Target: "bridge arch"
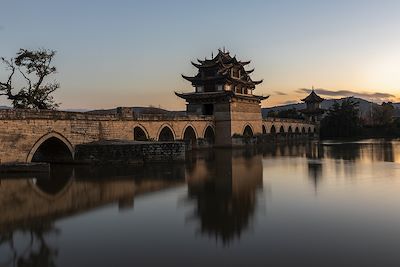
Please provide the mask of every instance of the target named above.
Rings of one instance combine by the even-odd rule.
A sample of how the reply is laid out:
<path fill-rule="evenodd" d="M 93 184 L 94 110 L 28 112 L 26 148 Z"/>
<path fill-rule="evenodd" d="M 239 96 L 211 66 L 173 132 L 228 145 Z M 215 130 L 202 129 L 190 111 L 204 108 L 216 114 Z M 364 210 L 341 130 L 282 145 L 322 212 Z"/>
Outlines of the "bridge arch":
<path fill-rule="evenodd" d="M 282 124 L 279 129 L 279 133 L 281 134 L 285 133 L 285 130 Z"/>
<path fill-rule="evenodd" d="M 209 144 L 214 144 L 215 142 L 215 133 L 214 128 L 210 125 L 206 126 L 206 127 L 204 131 L 204 136 L 203 134 L 205 141 L 206 139 Z"/>
<path fill-rule="evenodd" d="M 270 133 L 274 135 L 276 134 L 276 129 L 275 125 L 272 125 L 270 129 Z"/>
<path fill-rule="evenodd" d="M 262 125 L 262 134 L 265 134 L 263 135 L 267 134 L 267 131 L 265 125 Z"/>
<path fill-rule="evenodd" d="M 295 129 L 295 134 L 298 135 L 300 133 L 299 128 L 297 125 Z"/>
<path fill-rule="evenodd" d="M 290 124 L 287 128 L 287 136 L 288 138 L 292 138 L 293 136 L 293 129 L 291 125 Z"/>
<path fill-rule="evenodd" d="M 54 162 L 52 163 L 61 162 L 69 162 L 73 161 L 74 153 L 74 149 L 71 143 L 64 136 L 59 133 L 55 132 L 51 132 L 39 138 L 33 146 L 28 154 L 26 161 L 29 162 Z"/>
<path fill-rule="evenodd" d="M 169 125 L 165 124 L 161 126 L 158 135 L 158 141 L 174 141 L 176 136 L 173 130 Z"/>
<path fill-rule="evenodd" d="M 142 125 L 136 125 L 133 130 L 134 140 L 137 141 L 147 141 L 149 138 L 148 132 L 146 130 Z"/>
<path fill-rule="evenodd" d="M 243 136 L 246 137 L 253 137 L 254 134 L 252 133 L 254 133 L 252 128 L 250 124 L 249 124 L 245 125 L 245 126 L 243 130 Z"/>
<path fill-rule="evenodd" d="M 191 144 L 191 145 L 195 145 L 196 143 L 197 138 L 197 134 L 195 128 L 190 124 L 188 124 L 184 129 L 182 136 L 183 136 L 183 140 Z"/>
<path fill-rule="evenodd" d="M 303 135 L 306 134 L 306 130 L 304 126 L 303 125 L 301 132 Z"/>

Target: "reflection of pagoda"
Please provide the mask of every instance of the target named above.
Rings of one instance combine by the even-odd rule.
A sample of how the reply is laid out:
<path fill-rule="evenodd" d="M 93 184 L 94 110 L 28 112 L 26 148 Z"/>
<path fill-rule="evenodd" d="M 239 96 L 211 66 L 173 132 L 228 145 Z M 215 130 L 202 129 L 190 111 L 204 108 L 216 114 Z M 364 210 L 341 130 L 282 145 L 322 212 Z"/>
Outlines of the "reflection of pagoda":
<path fill-rule="evenodd" d="M 314 186 L 316 193 L 318 188 L 320 180 L 322 179 L 322 175 L 323 165 L 322 160 L 324 155 L 323 150 L 323 146 L 313 143 L 307 143 L 305 149 L 306 147 L 306 154 L 308 170 L 308 175 Z"/>
<path fill-rule="evenodd" d="M 325 100 L 319 96 L 315 93 L 314 89 L 313 88 L 311 92 L 306 98 L 302 99 L 306 104 L 306 108 L 300 111 L 305 115 L 307 121 L 314 122 L 312 123 L 317 123 L 320 121 L 321 117 L 325 110 L 320 107 L 320 103 Z"/>
<path fill-rule="evenodd" d="M 258 189 L 262 188 L 262 169 L 261 156 L 254 156 L 249 158 L 232 156 L 232 151 L 225 150 L 216 152 L 214 164 L 208 166 L 207 172 L 202 171 L 200 176 L 193 172 L 188 178 L 188 192 L 189 198 L 195 201 L 196 206 L 194 214 L 194 218 L 199 220 L 200 232 L 205 235 L 212 236 L 226 244 L 241 236 L 242 232 L 251 225 L 252 220 L 256 207 Z"/>
<path fill-rule="evenodd" d="M 216 135 L 216 143 L 223 145 L 229 145 L 231 141 L 229 137 L 236 133 L 241 134 L 237 132 L 236 128 L 242 128 L 245 123 L 250 121 L 254 122 L 254 134 L 261 133 L 261 101 L 269 97 L 254 95 L 253 91 L 258 84 L 262 83 L 262 80 L 258 81 L 252 80 L 250 75 L 254 70 L 246 70 L 245 67 L 251 61 L 238 61 L 235 56 L 231 57 L 229 52 L 219 50 L 218 54 L 211 59 L 200 60 L 196 63 L 192 62 L 192 65 L 198 69 L 198 73 L 191 77 L 182 75 L 183 78 L 191 82 L 196 92 L 186 93 L 174 93 L 179 97 L 187 100 L 187 113 L 191 114 L 206 115 L 211 115 L 215 117 Z"/>

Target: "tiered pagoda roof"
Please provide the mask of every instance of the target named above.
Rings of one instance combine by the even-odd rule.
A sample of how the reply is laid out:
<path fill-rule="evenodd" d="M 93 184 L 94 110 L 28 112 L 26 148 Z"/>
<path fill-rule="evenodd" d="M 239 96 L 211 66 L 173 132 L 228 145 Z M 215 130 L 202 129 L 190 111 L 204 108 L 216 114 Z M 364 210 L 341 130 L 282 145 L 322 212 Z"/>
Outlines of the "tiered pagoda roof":
<path fill-rule="evenodd" d="M 313 88 L 311 92 L 306 98 L 302 99 L 302 101 L 310 103 L 319 103 L 323 101 L 324 101 L 324 99 L 316 94 Z"/>
<path fill-rule="evenodd" d="M 250 75 L 255 69 L 247 70 L 244 67 L 250 63 L 250 61 L 238 61 L 235 56 L 231 57 L 229 52 L 226 52 L 219 50 L 217 55 L 211 59 L 197 60 L 198 63 L 191 62 L 193 66 L 194 66 L 199 70 L 197 76 L 188 76 L 182 75 L 183 78 L 191 82 L 193 86 L 200 86 L 209 83 L 227 84 L 238 85 L 245 87 L 251 90 L 255 89 L 255 85 L 261 84 L 263 80 L 253 81 L 250 76 Z"/>
<path fill-rule="evenodd" d="M 323 114 L 325 111 L 325 109 L 320 108 L 320 103 L 325 100 L 325 99 L 321 97 L 315 93 L 314 89 L 313 88 L 311 92 L 306 98 L 302 99 L 306 104 L 307 105 L 305 109 L 300 110 L 303 114 L 307 114 L 311 115 L 316 114 Z"/>

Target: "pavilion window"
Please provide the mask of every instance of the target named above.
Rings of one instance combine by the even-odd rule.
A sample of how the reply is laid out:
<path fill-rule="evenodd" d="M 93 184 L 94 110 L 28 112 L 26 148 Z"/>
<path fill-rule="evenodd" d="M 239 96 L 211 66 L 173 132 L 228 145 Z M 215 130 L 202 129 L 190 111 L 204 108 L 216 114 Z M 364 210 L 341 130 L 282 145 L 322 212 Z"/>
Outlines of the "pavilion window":
<path fill-rule="evenodd" d="M 214 105 L 212 104 L 204 104 L 203 107 L 203 115 L 213 115 L 214 113 Z"/>
<path fill-rule="evenodd" d="M 199 93 L 204 92 L 204 87 L 202 86 L 197 86 L 196 88 L 196 92 L 198 92 Z"/>

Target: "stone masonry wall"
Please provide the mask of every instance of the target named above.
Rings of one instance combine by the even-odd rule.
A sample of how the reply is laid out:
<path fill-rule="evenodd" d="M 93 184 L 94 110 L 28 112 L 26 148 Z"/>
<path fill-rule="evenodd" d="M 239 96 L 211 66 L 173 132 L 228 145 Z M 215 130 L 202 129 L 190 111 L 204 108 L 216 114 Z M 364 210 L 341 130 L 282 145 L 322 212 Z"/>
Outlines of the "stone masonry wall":
<path fill-rule="evenodd" d="M 97 142 L 77 145 L 75 151 L 75 160 L 79 163 L 118 163 L 127 164 L 134 163 L 155 162 L 184 161 L 185 157 L 185 142 L 126 142 L 104 141 L 102 142 Z"/>

